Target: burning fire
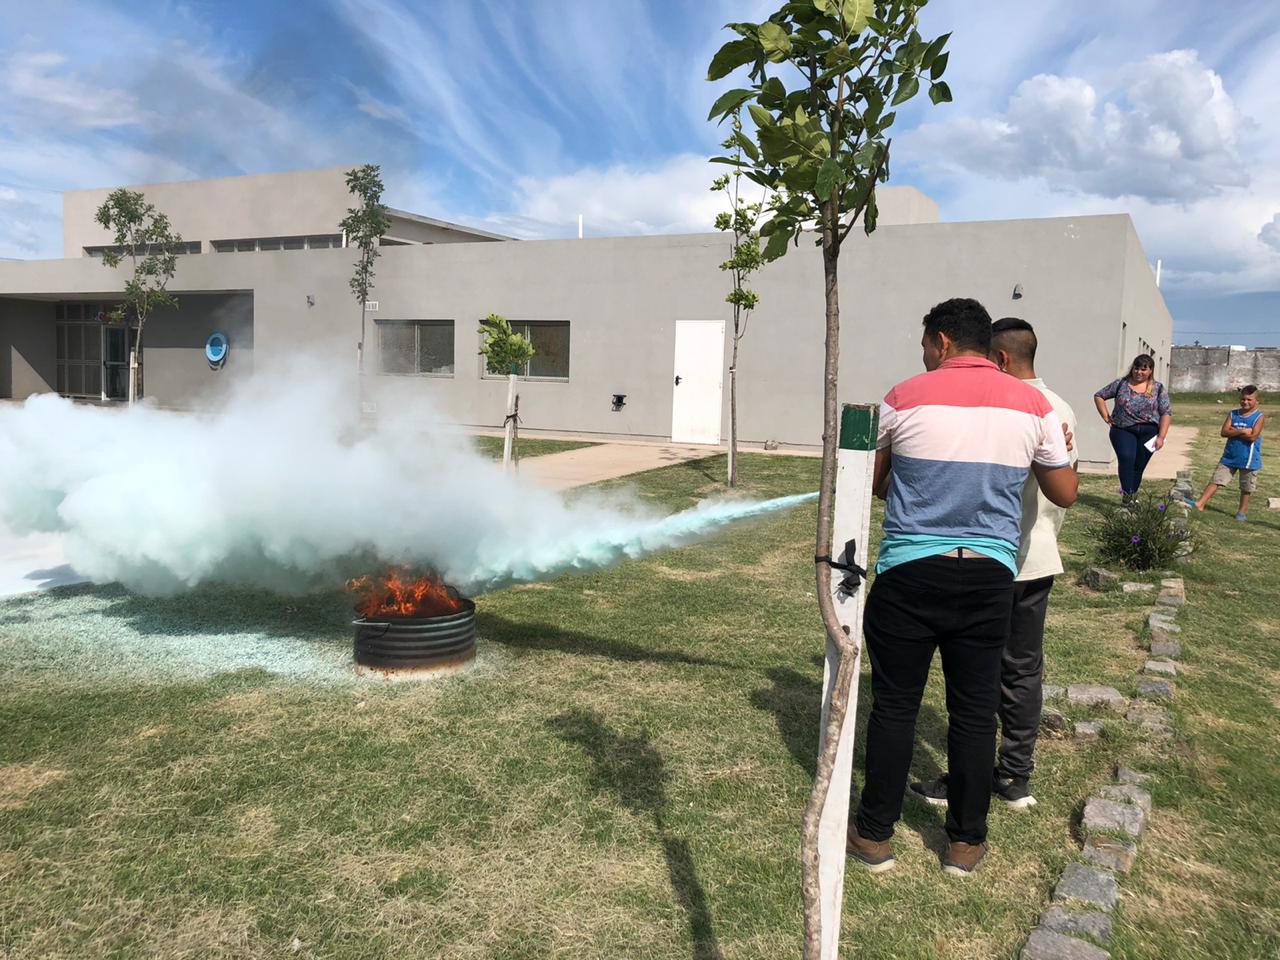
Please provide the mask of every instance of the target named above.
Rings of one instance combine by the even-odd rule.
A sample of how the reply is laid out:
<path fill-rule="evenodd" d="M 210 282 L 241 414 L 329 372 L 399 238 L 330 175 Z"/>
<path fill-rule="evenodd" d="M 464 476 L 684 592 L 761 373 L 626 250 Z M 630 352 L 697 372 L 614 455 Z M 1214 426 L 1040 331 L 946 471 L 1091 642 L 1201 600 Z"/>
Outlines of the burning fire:
<path fill-rule="evenodd" d="M 456 590 L 448 586 L 433 572 L 414 578 L 414 572 L 406 568 L 393 568 L 380 576 L 365 576 L 348 581 L 347 589 L 356 596 L 356 609 L 363 617 L 372 618 L 389 616 L 408 617 L 430 617 L 444 616 L 464 610 L 463 603 Z"/>

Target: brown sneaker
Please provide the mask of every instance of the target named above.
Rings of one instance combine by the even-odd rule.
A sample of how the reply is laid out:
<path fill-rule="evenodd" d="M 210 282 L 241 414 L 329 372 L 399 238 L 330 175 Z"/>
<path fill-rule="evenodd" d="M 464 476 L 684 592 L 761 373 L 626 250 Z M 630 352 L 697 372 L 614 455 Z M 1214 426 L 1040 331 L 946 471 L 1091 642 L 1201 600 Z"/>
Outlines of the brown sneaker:
<path fill-rule="evenodd" d="M 942 862 L 944 872 L 954 876 L 967 876 L 971 874 L 985 857 L 988 851 L 988 843 L 973 844 L 957 841 L 952 841 Z"/>
<path fill-rule="evenodd" d="M 889 841 L 876 841 L 861 837 L 854 823 L 850 823 L 847 830 L 846 852 L 861 866 L 872 873 L 880 873 L 891 869 L 897 864 Z"/>

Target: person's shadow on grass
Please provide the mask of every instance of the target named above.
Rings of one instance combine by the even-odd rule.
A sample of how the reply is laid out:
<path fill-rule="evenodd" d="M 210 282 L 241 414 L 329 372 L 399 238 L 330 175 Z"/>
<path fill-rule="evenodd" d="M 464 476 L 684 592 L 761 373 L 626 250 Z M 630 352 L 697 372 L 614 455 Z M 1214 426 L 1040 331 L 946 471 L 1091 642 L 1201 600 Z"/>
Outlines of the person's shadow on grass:
<path fill-rule="evenodd" d="M 819 739 L 822 696 L 822 658 L 816 657 L 814 675 L 806 675 L 789 668 L 774 668 L 765 672 L 772 685 L 754 690 L 748 698 L 754 707 L 773 713 L 782 742 L 811 780 L 815 775 Z M 935 758 L 946 757 L 947 718 L 928 703 L 922 703 L 916 725 L 916 748 L 913 755 L 913 778 L 933 779 L 943 772 Z M 851 811 L 857 807 L 858 787 L 864 767 L 867 725 L 872 701 L 869 675 L 863 673 L 859 678 L 853 767 L 854 777 Z M 946 844 L 941 818 L 922 804 L 910 801 L 903 806 L 903 823 L 920 834 L 926 846 L 942 854 Z"/>
<path fill-rule="evenodd" d="M 672 832 L 666 821 L 668 774 L 661 754 L 644 733 L 627 736 L 610 729 L 594 711 L 573 710 L 547 721 L 548 725 L 561 738 L 580 747 L 592 761 L 595 786 L 600 790 L 614 793 L 625 807 L 637 814 L 652 817 L 662 845 L 673 890 L 687 916 L 694 960 L 722 960 L 723 956 L 713 926 L 704 891 L 699 880 L 688 842 Z"/>

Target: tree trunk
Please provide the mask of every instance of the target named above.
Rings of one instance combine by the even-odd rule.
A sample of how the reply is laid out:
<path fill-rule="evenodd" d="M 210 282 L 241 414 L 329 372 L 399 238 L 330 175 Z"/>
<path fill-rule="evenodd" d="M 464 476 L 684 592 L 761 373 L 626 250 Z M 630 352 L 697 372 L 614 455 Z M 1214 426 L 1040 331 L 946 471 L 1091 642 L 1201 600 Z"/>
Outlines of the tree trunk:
<path fill-rule="evenodd" d="M 736 486 L 737 478 L 737 430 L 736 379 L 738 352 L 738 326 L 735 322 L 730 369 L 730 425 L 728 455 L 727 485 L 731 488 Z"/>
<path fill-rule="evenodd" d="M 361 332 L 357 352 L 357 374 L 363 376 L 364 366 L 365 338 L 366 326 L 366 314 L 365 301 L 361 301 Z"/>
<path fill-rule="evenodd" d="M 823 561 L 815 566 L 817 597 L 822 620 L 829 642 L 840 651 L 840 661 L 832 691 L 831 706 L 822 740 L 823 748 L 818 758 L 812 791 L 804 814 L 802 830 L 802 886 L 804 906 L 805 960 L 819 960 L 821 948 L 821 914 L 819 864 L 819 831 L 821 815 L 831 783 L 840 733 L 847 710 L 858 639 L 849 637 L 838 620 L 831 592 L 831 568 Z M 834 491 L 837 463 L 839 338 L 838 245 L 835 232 L 839 227 L 838 221 L 832 224 L 833 215 L 825 215 L 822 233 L 826 318 L 823 411 L 823 445 L 815 556 L 831 556 Z"/>
<path fill-rule="evenodd" d="M 143 376 L 143 321 L 139 321 L 137 328 L 137 335 L 134 343 L 129 351 L 129 396 L 127 401 L 131 404 L 142 399 L 144 387 Z M 125 333 L 127 346 L 129 329 L 126 322 Z"/>

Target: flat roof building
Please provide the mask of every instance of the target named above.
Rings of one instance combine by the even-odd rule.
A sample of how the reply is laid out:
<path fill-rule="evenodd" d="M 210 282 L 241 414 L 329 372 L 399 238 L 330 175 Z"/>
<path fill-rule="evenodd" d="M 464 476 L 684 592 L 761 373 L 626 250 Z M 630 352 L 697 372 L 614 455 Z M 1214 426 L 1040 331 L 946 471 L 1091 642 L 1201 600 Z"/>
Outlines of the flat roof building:
<path fill-rule="evenodd" d="M 495 427 L 505 417 L 506 381 L 483 373 L 477 321 L 498 312 L 532 338 L 538 353 L 522 373 L 522 430 L 717 443 L 727 435 L 730 319 L 726 275 L 717 267 L 729 254 L 726 234 L 707 234 L 526 241 L 394 210 L 371 293 L 364 395 L 379 406 L 426 394 L 444 414 L 465 425 Z M 941 223 L 935 202 L 910 186 L 879 190 L 880 225 L 872 237 L 853 232 L 841 258 L 842 322 L 840 400 L 876 402 L 890 385 L 920 370 L 920 318 L 933 304 L 956 295 L 979 298 L 995 318 L 1017 314 L 1034 324 L 1040 339 L 1039 372 L 1080 414 L 1079 447 L 1083 461 L 1106 464 L 1112 457 L 1104 426 L 1089 414 L 1092 391 L 1120 374 L 1139 351 L 1156 357 L 1158 377 L 1166 380 L 1173 324 L 1128 215 Z M 180 299 L 180 309 L 156 314 L 146 327 L 146 394 L 161 405 L 196 407 L 248 373 L 304 351 L 348 371 L 354 367 L 361 317 L 348 287 L 353 257 L 337 225 L 351 204 L 342 167 L 137 187 L 169 217 L 187 245 L 170 288 Z M 0 397 L 16 399 L 47 391 L 104 403 L 122 399 L 129 333 L 105 317 L 124 285 L 125 271 L 105 268 L 99 256 L 112 239 L 92 218 L 109 189 L 65 193 L 63 260 L 0 262 Z M 804 242 L 752 278 L 761 300 L 740 343 L 738 412 L 741 442 L 813 447 L 820 444 L 824 307 L 820 251 Z M 230 346 L 226 364 L 212 369 L 203 352 L 212 332 L 224 333 Z"/>

